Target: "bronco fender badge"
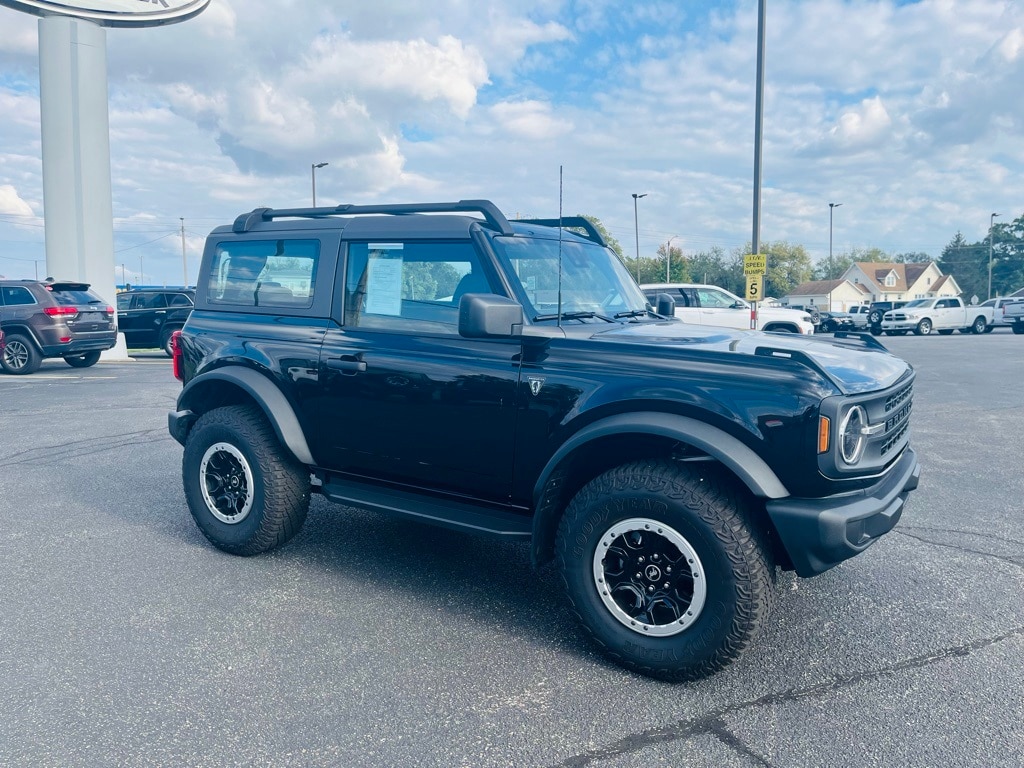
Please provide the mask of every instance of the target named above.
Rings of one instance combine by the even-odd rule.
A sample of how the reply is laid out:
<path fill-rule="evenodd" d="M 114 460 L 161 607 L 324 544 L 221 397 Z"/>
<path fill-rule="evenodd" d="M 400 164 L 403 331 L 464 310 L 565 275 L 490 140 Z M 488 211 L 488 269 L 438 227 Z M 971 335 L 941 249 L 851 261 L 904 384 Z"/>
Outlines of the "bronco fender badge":
<path fill-rule="evenodd" d="M 528 380 L 531 393 L 535 396 L 539 394 L 545 382 L 545 379 L 541 377 L 529 376 Z"/>

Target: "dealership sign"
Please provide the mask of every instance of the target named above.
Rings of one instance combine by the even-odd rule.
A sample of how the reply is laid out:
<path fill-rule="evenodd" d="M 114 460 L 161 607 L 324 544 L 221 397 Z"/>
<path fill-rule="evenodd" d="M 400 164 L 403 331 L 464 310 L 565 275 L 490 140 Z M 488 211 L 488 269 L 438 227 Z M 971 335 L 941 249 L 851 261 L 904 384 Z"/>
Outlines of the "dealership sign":
<path fill-rule="evenodd" d="M 88 20 L 100 25 L 110 27 L 137 27 L 156 26 L 183 21 L 197 15 L 205 9 L 211 0 L 69 0 L 62 2 L 51 0 L 0 0 L 0 5 L 42 17 L 61 16 Z"/>

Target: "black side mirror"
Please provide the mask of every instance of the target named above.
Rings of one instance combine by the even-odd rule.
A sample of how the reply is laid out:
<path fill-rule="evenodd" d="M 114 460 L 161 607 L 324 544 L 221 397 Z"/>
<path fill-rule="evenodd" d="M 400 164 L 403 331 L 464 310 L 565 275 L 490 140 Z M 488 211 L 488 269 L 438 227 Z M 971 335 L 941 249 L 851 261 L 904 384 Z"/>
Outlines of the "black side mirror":
<path fill-rule="evenodd" d="M 675 303 L 673 299 L 669 294 L 663 293 L 658 293 L 656 300 L 656 313 L 663 316 L 674 317 Z"/>
<path fill-rule="evenodd" d="M 523 307 L 515 300 L 493 294 L 472 293 L 463 295 L 459 304 L 459 334 L 466 338 L 507 338 L 521 335 L 524 321 Z"/>

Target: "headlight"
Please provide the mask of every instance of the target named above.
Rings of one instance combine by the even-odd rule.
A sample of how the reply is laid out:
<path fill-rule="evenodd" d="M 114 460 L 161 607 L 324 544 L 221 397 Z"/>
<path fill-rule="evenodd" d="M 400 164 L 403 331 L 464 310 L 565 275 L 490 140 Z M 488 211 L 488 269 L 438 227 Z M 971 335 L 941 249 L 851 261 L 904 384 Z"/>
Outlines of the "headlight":
<path fill-rule="evenodd" d="M 842 460 L 849 465 L 855 465 L 863 455 L 869 431 L 866 411 L 860 406 L 854 406 L 846 414 L 841 423 L 839 433 L 839 450 Z"/>

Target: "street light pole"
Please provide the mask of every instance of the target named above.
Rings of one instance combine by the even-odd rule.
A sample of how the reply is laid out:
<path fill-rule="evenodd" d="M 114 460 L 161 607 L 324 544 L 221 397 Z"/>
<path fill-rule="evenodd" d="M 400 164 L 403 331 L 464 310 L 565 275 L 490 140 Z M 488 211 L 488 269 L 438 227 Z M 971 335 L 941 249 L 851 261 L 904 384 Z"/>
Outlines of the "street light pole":
<path fill-rule="evenodd" d="M 671 282 L 670 273 L 671 251 L 671 242 L 681 236 L 671 236 L 666 245 L 666 283 Z"/>
<path fill-rule="evenodd" d="M 186 251 L 186 241 L 185 236 L 184 221 L 183 217 L 180 217 L 181 227 L 180 231 L 181 237 L 183 272 L 184 283 L 183 287 L 187 288 L 189 284 L 188 279 L 188 271 Z"/>
<path fill-rule="evenodd" d="M 829 280 L 833 279 L 833 272 L 834 268 L 833 259 L 833 216 L 834 208 L 842 205 L 842 203 L 835 203 L 829 202 L 830 215 L 829 238 L 829 267 L 828 278 Z M 831 304 L 829 308 L 831 311 Z"/>
<path fill-rule="evenodd" d="M 641 198 L 646 197 L 648 193 L 639 194 L 637 193 L 631 193 L 634 200 L 635 241 L 636 245 L 636 277 L 638 284 L 640 280 L 640 261 L 639 246 L 638 223 L 638 210 L 637 201 Z"/>
<path fill-rule="evenodd" d="M 317 163 L 311 164 L 312 192 L 312 203 L 313 207 L 316 207 L 316 169 L 328 166 L 328 162 Z"/>
<path fill-rule="evenodd" d="M 992 213 L 990 216 L 989 241 L 990 239 L 989 248 L 988 277 L 988 299 L 992 299 L 992 282 L 993 260 L 993 234 L 994 218 L 1001 215 L 998 213 Z"/>

